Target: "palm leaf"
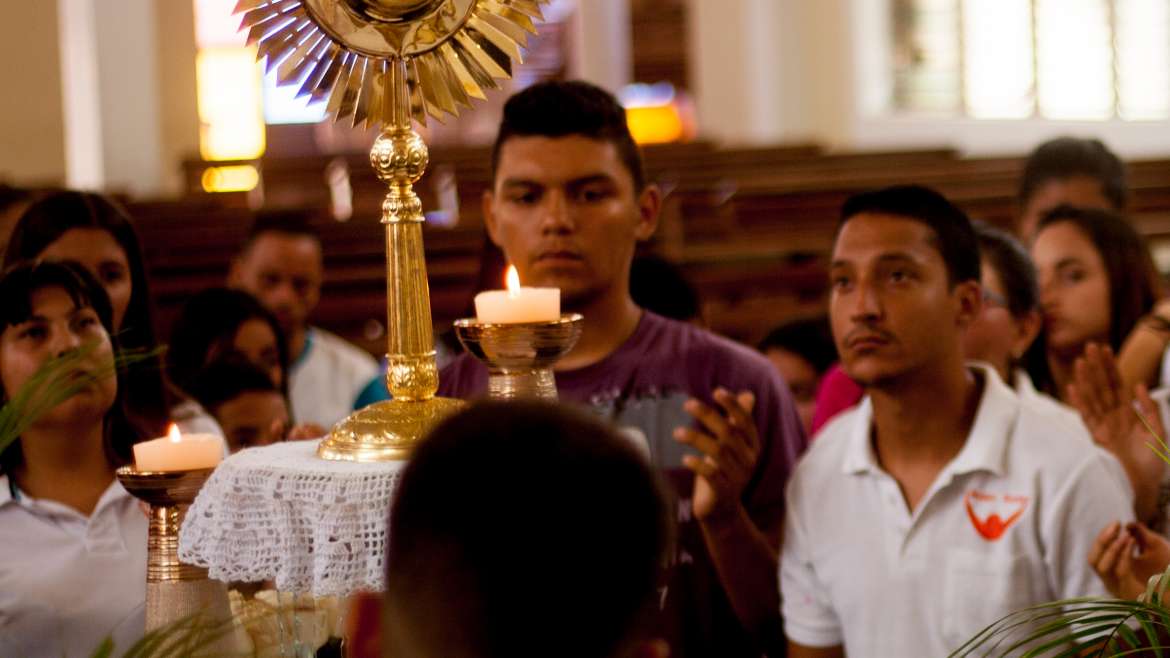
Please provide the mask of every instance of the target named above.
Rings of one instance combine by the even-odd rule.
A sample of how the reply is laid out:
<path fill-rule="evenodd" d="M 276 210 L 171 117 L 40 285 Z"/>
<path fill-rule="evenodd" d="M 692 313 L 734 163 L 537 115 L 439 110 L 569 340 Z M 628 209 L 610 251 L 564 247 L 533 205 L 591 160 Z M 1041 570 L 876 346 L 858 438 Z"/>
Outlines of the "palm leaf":
<path fill-rule="evenodd" d="M 951 654 L 951 658 L 988 657 L 1057 658 L 1123 656 L 1138 653 L 1145 655 L 1170 656 L 1170 620 L 1169 611 L 1156 601 L 1128 601 L 1112 599 L 1081 598 L 1052 602 L 1027 608 L 1008 615 L 990 625 Z M 1150 579 L 1153 586 L 1166 578 L 1166 573 Z"/>
<path fill-rule="evenodd" d="M 176 656 L 200 657 L 221 656 L 226 654 L 214 647 L 219 641 L 234 631 L 235 621 L 215 618 L 204 611 L 178 620 L 146 634 L 122 654 L 122 658 L 162 658 Z M 105 658 L 113 655 L 114 646 L 111 638 L 106 638 L 102 645 L 92 654 L 90 658 Z"/>
<path fill-rule="evenodd" d="M 132 365 L 154 359 L 163 352 L 163 348 L 120 351 L 112 358 L 94 368 L 93 355 L 102 343 L 93 341 L 83 345 L 78 349 L 50 358 L 18 389 L 0 409 L 0 454 L 9 447 L 34 423 L 58 405 L 91 386 Z"/>
<path fill-rule="evenodd" d="M 1142 413 L 1135 408 L 1134 411 L 1140 421 L 1147 431 L 1156 441 L 1157 445 L 1147 442 L 1146 445 L 1152 450 L 1166 463 L 1170 465 L 1170 447 L 1154 428 Z"/>
<path fill-rule="evenodd" d="M 297 607 L 296 603 L 284 603 L 273 606 L 266 604 L 249 605 L 246 611 L 237 611 L 233 602 L 232 617 L 225 619 L 207 610 L 183 618 L 148 633 L 121 654 L 122 658 L 169 658 L 175 656 L 200 658 L 226 656 L 243 658 L 251 653 L 227 653 L 221 642 L 230 636 L 247 637 L 247 641 L 258 642 L 263 637 L 255 634 L 255 628 L 265 626 L 278 630 L 284 640 L 295 641 L 299 633 L 295 616 L 288 617 Z M 252 650 L 268 656 L 272 650 L 281 651 L 279 655 L 312 655 L 311 644 L 307 654 L 303 645 L 291 653 L 285 653 L 291 647 L 256 643 Z M 113 658 L 115 648 L 112 639 L 107 637 L 99 647 L 91 654 L 90 658 Z M 238 597 L 233 590 L 228 597 Z"/>
<path fill-rule="evenodd" d="M 1164 604 L 1165 595 L 1170 587 L 1170 566 L 1163 572 L 1149 578 L 1145 592 L 1137 601 L 1085 598 L 1057 601 L 1027 608 L 1008 615 L 988 626 L 951 654 L 950 658 L 1016 656 L 1025 658 L 1108 657 L 1135 655 L 1170 657 L 1170 610 Z M 1135 409 L 1136 415 L 1154 440 L 1146 445 L 1166 463 L 1170 465 L 1170 447 L 1141 412 Z"/>

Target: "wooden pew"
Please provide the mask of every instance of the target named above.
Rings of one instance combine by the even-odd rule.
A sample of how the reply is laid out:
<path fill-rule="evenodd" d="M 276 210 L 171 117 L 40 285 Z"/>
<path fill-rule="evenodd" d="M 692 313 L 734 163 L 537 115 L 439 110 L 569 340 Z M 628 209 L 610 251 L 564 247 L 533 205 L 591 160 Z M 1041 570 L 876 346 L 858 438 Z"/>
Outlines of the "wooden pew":
<path fill-rule="evenodd" d="M 666 191 L 660 229 L 651 249 L 679 264 L 698 287 L 711 328 L 752 343 L 781 320 L 822 310 L 826 284 L 825 265 L 841 203 L 853 193 L 894 184 L 923 183 L 936 187 L 974 216 L 1007 227 L 1014 221 L 1022 158 L 961 158 L 948 149 L 829 154 L 807 144 L 775 149 L 720 150 L 702 143 L 646 149 L 647 173 Z M 348 222 L 322 225 L 329 275 L 317 321 L 376 352 L 380 352 L 379 323 L 384 323 L 384 257 L 378 211 L 386 187 L 376 180 L 362 155 L 344 156 L 353 190 L 354 218 Z M 219 207 L 204 194 L 168 208 L 140 203 L 138 215 L 157 215 L 143 232 L 149 259 L 155 271 L 161 306 L 175 308 L 184 296 L 204 285 L 219 283 L 247 225 L 246 211 Z M 486 149 L 434 149 L 430 173 L 417 186 L 427 208 L 435 208 L 437 194 L 427 185 L 438 172 L 455 177 L 460 199 L 460 225 L 451 229 L 428 228 L 426 241 L 435 321 L 439 328 L 466 311 L 477 282 L 478 263 L 484 239 L 479 219 L 479 198 L 490 185 L 490 158 Z M 1134 222 L 1155 247 L 1170 253 L 1170 158 L 1129 163 Z M 330 203 L 322 172 L 331 162 L 324 157 L 264 161 L 266 200 L 299 198 L 304 206 L 325 207 Z M 293 190 L 284 198 L 271 191 L 283 186 Z M 181 251 L 160 245 L 183 244 Z"/>

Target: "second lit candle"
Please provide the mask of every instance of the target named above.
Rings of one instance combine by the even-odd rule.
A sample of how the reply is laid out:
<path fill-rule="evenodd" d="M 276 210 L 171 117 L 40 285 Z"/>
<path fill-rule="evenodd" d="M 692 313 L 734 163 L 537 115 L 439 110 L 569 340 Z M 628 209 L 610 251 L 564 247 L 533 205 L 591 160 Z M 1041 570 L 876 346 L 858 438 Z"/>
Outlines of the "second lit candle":
<path fill-rule="evenodd" d="M 509 266 L 506 277 L 507 289 L 481 292 L 474 298 L 478 322 L 489 324 L 510 323 L 552 322 L 560 319 L 560 290 L 556 288 L 541 288 L 521 287 L 515 266 Z"/>

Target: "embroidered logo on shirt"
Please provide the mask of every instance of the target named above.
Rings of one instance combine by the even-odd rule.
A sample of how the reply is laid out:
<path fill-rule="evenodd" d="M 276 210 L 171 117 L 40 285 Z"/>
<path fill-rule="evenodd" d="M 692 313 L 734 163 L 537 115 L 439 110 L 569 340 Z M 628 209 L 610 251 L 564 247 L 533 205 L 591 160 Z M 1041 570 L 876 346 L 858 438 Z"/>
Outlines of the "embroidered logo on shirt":
<path fill-rule="evenodd" d="M 965 496 L 965 508 L 974 528 L 986 541 L 998 541 L 1012 525 L 1022 516 L 1030 500 L 1027 496 L 993 494 L 971 489 Z"/>

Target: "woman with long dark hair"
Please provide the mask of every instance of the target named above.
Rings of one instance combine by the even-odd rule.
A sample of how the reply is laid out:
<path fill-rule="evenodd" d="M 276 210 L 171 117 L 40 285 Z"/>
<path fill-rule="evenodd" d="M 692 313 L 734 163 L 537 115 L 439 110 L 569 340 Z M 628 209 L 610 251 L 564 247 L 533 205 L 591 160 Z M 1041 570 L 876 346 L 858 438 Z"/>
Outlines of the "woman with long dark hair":
<path fill-rule="evenodd" d="M 1038 271 L 1041 309 L 1044 317 L 1044 330 L 1029 356 L 1028 369 L 1037 387 L 1063 400 L 1073 379 L 1075 363 L 1089 343 L 1097 343 L 1118 352 L 1139 322 L 1153 308 L 1160 291 L 1158 276 L 1145 242 L 1126 219 L 1110 211 L 1062 206 L 1050 212 L 1040 220 L 1031 253 Z"/>
<path fill-rule="evenodd" d="M 87 384 L 76 394 L 33 418 L 16 441 L 0 453 L 0 655 L 88 655 L 110 634 L 122 650 L 143 634 L 147 521 L 133 498 L 118 484 L 113 471 L 131 460 L 131 445 L 145 437 L 124 413 L 122 380 L 113 367 L 118 348 L 111 306 L 101 286 L 82 267 L 67 263 L 20 264 L 0 276 L 0 392 L 8 403 L 50 359 L 76 357 L 70 371 Z"/>
<path fill-rule="evenodd" d="M 148 278 L 139 240 L 127 212 L 108 198 L 98 194 L 73 191 L 58 191 L 39 198 L 26 208 L 17 223 L 4 256 L 5 266 L 21 260 L 68 260 L 77 262 L 87 269 L 106 291 L 112 308 L 113 330 L 123 348 L 130 350 L 152 350 L 158 347 Z M 172 419 L 185 431 L 221 433 L 211 418 L 167 383 L 163 371 L 162 356 L 131 365 L 126 377 L 125 394 L 129 418 L 150 436 L 161 436 Z"/>
<path fill-rule="evenodd" d="M 1118 367 L 1139 327 L 1146 323 L 1160 291 L 1160 283 L 1145 242 L 1126 219 L 1109 211 L 1061 206 L 1041 218 L 1032 251 L 1039 275 L 1041 308 L 1044 316 L 1044 331 L 1030 353 L 1029 370 L 1038 387 L 1076 408 L 1095 441 L 1114 455 L 1125 470 L 1134 494 L 1134 511 L 1139 521 L 1159 527 L 1166 513 L 1158 495 L 1166 475 L 1166 467 L 1146 444 L 1153 441 L 1134 413 L 1135 403 L 1148 422 L 1160 425 L 1160 410 L 1149 394 L 1147 381 L 1127 381 Z M 1154 353 L 1152 372 L 1156 372 L 1161 353 Z"/>

